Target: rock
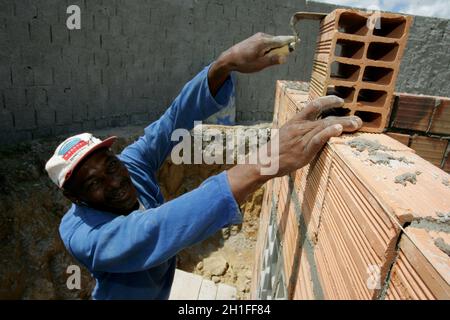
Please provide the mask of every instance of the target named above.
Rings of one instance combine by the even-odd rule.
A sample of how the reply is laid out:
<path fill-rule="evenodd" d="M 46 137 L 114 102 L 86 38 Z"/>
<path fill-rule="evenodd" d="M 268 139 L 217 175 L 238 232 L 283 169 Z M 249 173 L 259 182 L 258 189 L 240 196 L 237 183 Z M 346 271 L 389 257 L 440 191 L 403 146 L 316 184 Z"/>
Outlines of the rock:
<path fill-rule="evenodd" d="M 221 281 L 220 277 L 216 276 L 212 276 L 211 280 L 215 283 L 219 283 Z"/>
<path fill-rule="evenodd" d="M 196 265 L 197 270 L 202 270 L 203 268 L 203 263 L 201 260 L 197 265 L 197 267 Z"/>
<path fill-rule="evenodd" d="M 237 235 L 235 234 L 239 233 L 240 229 L 240 226 L 238 225 L 233 225 L 231 228 L 231 235 Z"/>
<path fill-rule="evenodd" d="M 227 240 L 230 236 L 230 229 L 228 228 L 223 228 L 222 231 L 222 235 L 223 239 Z"/>
<path fill-rule="evenodd" d="M 203 260 L 203 265 L 205 272 L 209 272 L 211 275 L 216 276 L 220 276 L 225 274 L 229 266 L 227 261 L 221 256 L 217 256 L 215 257 L 209 257 Z"/>

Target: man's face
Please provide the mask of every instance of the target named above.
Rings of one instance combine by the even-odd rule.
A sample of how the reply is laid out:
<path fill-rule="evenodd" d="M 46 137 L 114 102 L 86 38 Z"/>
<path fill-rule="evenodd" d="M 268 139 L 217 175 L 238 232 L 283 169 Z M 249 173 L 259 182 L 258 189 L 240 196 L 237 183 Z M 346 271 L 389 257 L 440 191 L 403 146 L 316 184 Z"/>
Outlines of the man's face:
<path fill-rule="evenodd" d="M 121 161 L 108 149 L 104 148 L 96 151 L 87 157 L 75 170 L 69 180 L 64 186 L 64 194 L 71 200 L 77 203 L 81 201 L 93 208 L 120 214 L 127 214 L 138 207 L 137 192 L 132 183 L 128 171 Z"/>

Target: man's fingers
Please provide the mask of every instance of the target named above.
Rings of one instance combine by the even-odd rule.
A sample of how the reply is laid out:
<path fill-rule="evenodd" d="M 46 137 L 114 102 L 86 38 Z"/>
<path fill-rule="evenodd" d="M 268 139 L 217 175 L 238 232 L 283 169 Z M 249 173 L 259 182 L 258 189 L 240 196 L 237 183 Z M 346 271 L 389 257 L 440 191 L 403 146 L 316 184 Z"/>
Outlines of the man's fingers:
<path fill-rule="evenodd" d="M 336 117 L 332 116 L 318 121 L 325 121 L 326 125 L 328 126 L 337 124 L 341 124 L 343 127 L 343 131 L 346 132 L 353 132 L 361 128 L 362 124 L 362 120 L 358 117 L 356 116 Z"/>
<path fill-rule="evenodd" d="M 331 126 L 339 124 L 343 127 L 343 132 L 353 132 L 361 128 L 362 124 L 362 120 L 359 117 L 355 116 L 337 117 L 332 116 L 322 119 L 316 121 L 317 124 L 314 129 L 306 133 L 304 137 L 305 141 L 309 141 L 311 139 L 321 131 Z"/>
<path fill-rule="evenodd" d="M 320 97 L 306 104 L 306 105 L 295 117 L 299 120 L 315 120 L 320 113 L 330 109 L 342 107 L 344 103 L 343 99 L 334 95 Z"/>
<path fill-rule="evenodd" d="M 262 40 L 261 42 L 261 46 L 258 46 L 261 51 L 261 55 L 263 56 L 269 54 L 278 48 L 281 48 L 288 45 L 289 44 L 296 41 L 296 37 L 294 36 L 273 36 L 261 33 L 260 36 Z M 286 49 L 286 54 L 288 54 L 290 49 Z"/>
<path fill-rule="evenodd" d="M 308 144 L 306 148 L 306 151 L 308 155 L 313 157 L 314 156 L 319 152 L 328 140 L 332 137 L 336 137 L 342 134 L 343 130 L 343 126 L 340 124 L 336 124 L 331 126 L 327 127 L 318 133 L 313 137 L 311 139 Z"/>
<path fill-rule="evenodd" d="M 273 36 L 267 39 L 268 50 L 275 48 L 281 47 L 289 44 L 296 41 L 296 37 L 294 36 Z"/>

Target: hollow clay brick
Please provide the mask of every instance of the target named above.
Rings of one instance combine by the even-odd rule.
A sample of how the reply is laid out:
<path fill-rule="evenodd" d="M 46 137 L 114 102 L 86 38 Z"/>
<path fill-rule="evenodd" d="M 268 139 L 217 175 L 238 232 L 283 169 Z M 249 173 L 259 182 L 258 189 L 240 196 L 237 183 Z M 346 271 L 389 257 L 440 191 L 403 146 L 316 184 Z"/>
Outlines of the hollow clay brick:
<path fill-rule="evenodd" d="M 447 140 L 423 136 L 412 136 L 410 147 L 415 150 L 417 154 L 430 162 L 436 166 L 440 167 L 445 154 L 447 148 L 448 142 Z"/>
<path fill-rule="evenodd" d="M 428 131 L 429 126 L 433 113 L 433 111 L 437 104 L 435 97 L 431 96 L 425 96 L 402 93 L 397 93 L 396 96 L 394 106 L 394 113 L 392 121 L 392 127 L 396 128 L 426 132 Z"/>
<path fill-rule="evenodd" d="M 392 269 L 389 285 L 385 299 L 408 299 L 420 300 L 429 299 L 450 299 L 450 257 L 448 251 L 450 247 L 450 234 L 443 231 L 431 230 L 413 227 L 406 228 L 406 233 L 402 236 L 399 246 L 399 255 Z"/>
<path fill-rule="evenodd" d="M 412 286 L 413 292 L 420 292 L 419 282 L 409 282 L 400 276 L 392 281 L 386 296 L 384 290 L 391 266 L 404 261 L 415 264 L 411 257 L 418 254 L 408 249 L 403 235 L 399 251 L 396 246 L 405 225 L 424 221 L 433 226 L 441 223 L 450 213 L 450 176 L 418 155 L 414 150 L 387 135 L 357 132 L 330 139 L 321 153 L 308 165 L 286 176 L 274 179 L 272 195 L 276 200 L 277 227 L 282 240 L 285 281 L 292 299 L 375 299 L 397 297 L 407 297 L 406 293 L 398 293 L 401 287 Z M 286 92 L 280 100 L 279 110 L 301 110 L 308 97 L 297 92 Z M 442 290 L 442 282 L 418 270 L 419 277 L 427 287 L 441 288 L 433 294 L 437 299 L 449 294 Z M 429 268 L 435 274 L 444 272 L 448 278 L 448 271 L 439 269 L 438 260 L 431 260 Z M 378 282 L 375 286 L 369 285 L 371 273 L 376 271 Z M 417 251 L 426 256 L 426 248 L 423 244 Z M 432 238 L 432 230 L 426 230 Z M 440 235 L 447 241 L 447 235 Z"/>
<path fill-rule="evenodd" d="M 438 97 L 438 106 L 433 116 L 432 123 L 430 129 L 430 133 L 440 134 L 445 135 L 450 135 L 450 98 Z"/>
<path fill-rule="evenodd" d="M 397 133 L 392 132 L 388 132 L 385 134 L 392 138 L 398 141 L 406 146 L 409 146 L 410 142 L 411 136 L 407 134 Z"/>
<path fill-rule="evenodd" d="M 412 17 L 389 13 L 378 13 L 373 14 L 355 10 L 337 9 L 325 17 L 321 23 L 313 64 L 309 94 L 309 100 L 325 95 L 331 90 L 344 99 L 346 108 L 350 109 L 349 114 L 355 114 L 361 117 L 364 122 L 362 130 L 369 132 L 382 132 L 387 123 L 391 108 L 393 95 L 401 61 L 412 21 Z M 371 24 L 376 28 L 370 28 Z"/>

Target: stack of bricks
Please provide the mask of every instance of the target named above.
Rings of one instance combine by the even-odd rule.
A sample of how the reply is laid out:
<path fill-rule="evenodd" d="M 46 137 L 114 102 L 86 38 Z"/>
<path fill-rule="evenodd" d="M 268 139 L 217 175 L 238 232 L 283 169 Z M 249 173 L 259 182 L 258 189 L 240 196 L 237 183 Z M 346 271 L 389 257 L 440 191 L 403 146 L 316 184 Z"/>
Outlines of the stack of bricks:
<path fill-rule="evenodd" d="M 252 293 L 252 298 L 282 298 L 280 284 L 280 278 L 288 299 L 450 299 L 450 176 L 418 155 L 410 148 L 384 134 L 360 133 L 348 134 L 330 140 L 324 149 L 309 165 L 286 176 L 268 182 L 261 214 Z M 278 80 L 273 127 L 280 127 L 297 112 L 302 109 L 307 101 L 307 91 L 302 91 L 299 83 Z M 277 241 L 268 246 L 268 229 L 275 233 Z M 277 253 L 276 263 L 269 264 L 273 252 Z"/>
<path fill-rule="evenodd" d="M 396 93 L 393 105 L 392 114 L 389 127 L 387 129 L 388 135 L 415 150 L 417 154 L 439 167 L 445 171 L 450 173 L 450 145 L 448 141 L 450 138 L 450 98 L 442 97 L 418 95 L 403 93 Z"/>
<path fill-rule="evenodd" d="M 345 106 L 348 110 L 348 114 L 357 115 L 364 121 L 363 130 L 370 132 L 382 132 L 386 125 L 389 117 L 396 80 L 399 71 L 401 59 L 406 43 L 412 19 L 413 18 L 396 14 L 375 12 L 371 13 L 353 10 L 337 9 L 325 17 L 321 23 L 314 60 L 309 93 L 309 100 L 328 94 L 326 92 L 332 92 L 345 100 Z"/>

